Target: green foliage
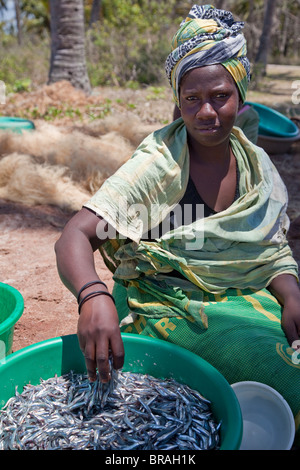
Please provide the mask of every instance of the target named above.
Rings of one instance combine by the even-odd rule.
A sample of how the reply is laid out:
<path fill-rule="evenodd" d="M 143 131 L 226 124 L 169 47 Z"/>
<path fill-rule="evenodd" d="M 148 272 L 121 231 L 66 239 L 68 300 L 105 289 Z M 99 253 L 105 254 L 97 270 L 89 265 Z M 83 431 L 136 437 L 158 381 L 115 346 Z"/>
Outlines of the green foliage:
<path fill-rule="evenodd" d="M 42 40 L 38 39 L 34 36 L 28 36 L 22 46 L 18 46 L 16 37 L 4 33 L 0 33 L 0 61 L 1 65 L 0 72 L 0 78 L 6 85 L 7 93 L 14 92 L 29 91 L 32 86 L 46 82 L 48 77 L 49 57 L 50 52 L 49 45 L 49 40 Z"/>
<path fill-rule="evenodd" d="M 153 33 L 159 33 L 163 27 L 168 27 L 174 20 L 174 15 L 176 5 L 178 2 L 171 0 L 164 2 L 157 0 L 103 0 L 102 12 L 103 18 L 109 25 L 118 29 L 125 29 L 134 25 L 140 33 L 150 28 Z"/>
<path fill-rule="evenodd" d="M 43 35 L 45 31 L 49 31 L 50 27 L 50 6 L 48 0 L 22 0 L 20 3 L 23 19 L 23 26 L 26 30 L 30 31 L 34 31 L 39 34 Z"/>
<path fill-rule="evenodd" d="M 90 121 L 92 121 L 96 119 L 102 119 L 109 115 L 110 114 L 112 109 L 111 104 L 111 100 L 107 99 L 106 99 L 103 105 L 95 107 L 96 106 L 89 106 L 88 113 L 87 113 L 89 117 Z"/>
<path fill-rule="evenodd" d="M 67 105 L 67 106 L 62 105 L 62 107 L 58 108 L 54 106 L 49 106 L 46 111 L 42 113 L 36 108 L 24 113 L 22 117 L 32 119 L 43 119 L 47 121 L 52 121 L 56 119 L 61 119 L 65 117 L 73 118 L 76 117 L 82 120 L 82 114 L 80 110 Z"/>
<path fill-rule="evenodd" d="M 149 100 L 164 99 L 165 97 L 165 88 L 163 87 L 159 87 L 151 86 L 148 88 L 149 94 L 147 95 L 147 99 Z"/>
<path fill-rule="evenodd" d="M 31 80 L 28 78 L 24 78 L 26 79 L 16 80 L 14 84 L 13 91 L 17 92 L 17 93 L 25 91 L 29 91 L 31 86 Z"/>
<path fill-rule="evenodd" d="M 92 86 L 111 84 L 123 86 L 137 84 L 147 84 L 160 83 L 165 80 L 164 69 L 164 63 L 170 50 L 170 41 L 181 20 L 176 18 L 176 1 L 161 2 L 156 0 L 142 0 L 138 1 L 130 0 L 103 0 L 103 17 L 101 21 L 88 35 L 87 59 L 88 63 L 88 71 Z"/>

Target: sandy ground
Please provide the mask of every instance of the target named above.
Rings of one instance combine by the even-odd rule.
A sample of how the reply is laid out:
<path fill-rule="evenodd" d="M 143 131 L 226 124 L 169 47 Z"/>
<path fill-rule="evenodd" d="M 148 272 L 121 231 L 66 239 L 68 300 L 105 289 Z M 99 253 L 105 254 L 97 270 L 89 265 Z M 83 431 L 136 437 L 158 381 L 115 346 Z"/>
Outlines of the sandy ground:
<path fill-rule="evenodd" d="M 57 274 L 54 247 L 55 242 L 59 237 L 63 227 L 72 214 L 53 206 L 38 206 L 30 207 L 4 200 L 0 200 L 0 281 L 11 285 L 22 293 L 25 305 L 24 312 L 15 327 L 13 350 L 16 351 L 31 344 L 53 337 L 76 333 L 78 316 L 76 301 L 70 292 L 64 287 Z M 300 265 L 300 211 L 299 198 L 300 144 L 296 143 L 288 154 L 276 156 L 274 160 L 288 188 L 290 200 L 289 214 L 292 222 L 289 238 L 293 249 L 295 257 Z M 285 74 L 284 79 L 279 81 L 283 68 L 276 68 L 270 78 L 268 92 L 264 91 L 251 96 L 258 101 L 263 95 L 267 101 L 271 102 L 271 96 L 275 96 L 279 107 L 283 104 L 289 105 L 291 93 L 291 81 L 299 77 L 299 69 L 291 71 L 291 75 Z M 136 95 L 136 112 L 142 111 L 144 120 L 148 112 L 148 122 L 154 122 L 157 118 L 155 111 L 164 110 L 165 115 L 160 117 L 162 121 L 170 117 L 169 94 L 152 101 L 151 106 L 143 106 L 140 95 Z M 113 286 L 111 274 L 105 267 L 101 258 L 97 252 L 96 257 L 96 265 L 100 276 L 108 285 L 111 290 Z M 135 98 L 134 92 L 130 92 L 130 102 L 134 102 Z"/>
<path fill-rule="evenodd" d="M 70 215 L 55 207 L 45 206 L 28 207 L 0 200 L 0 212 L 1 230 L 0 241 L 1 281 L 14 287 L 21 292 L 24 299 L 24 313 L 15 326 L 13 349 L 15 351 L 28 345 L 54 337 L 69 334 L 76 333 L 78 315 L 76 301 L 73 296 L 63 285 L 57 273 L 54 249 L 54 245 Z M 103 264 L 102 259 L 96 253 L 96 265 L 100 276 L 112 290 L 113 284 L 110 273 Z"/>

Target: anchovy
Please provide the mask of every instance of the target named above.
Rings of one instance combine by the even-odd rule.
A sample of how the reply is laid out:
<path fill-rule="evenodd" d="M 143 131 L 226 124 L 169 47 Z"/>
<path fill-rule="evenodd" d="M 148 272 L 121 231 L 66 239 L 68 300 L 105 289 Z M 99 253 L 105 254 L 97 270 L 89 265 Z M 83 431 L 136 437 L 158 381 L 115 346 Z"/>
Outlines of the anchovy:
<path fill-rule="evenodd" d="M 10 398 L 0 413 L 0 450 L 18 449 L 23 450 L 56 450 L 61 449 L 92 450 L 186 450 L 219 449 L 221 423 L 216 420 L 212 412 L 211 402 L 204 397 L 197 391 L 172 379 L 160 379 L 148 375 L 129 372 L 119 372 L 112 370 L 112 377 L 110 383 L 103 383 L 98 380 L 89 383 L 87 375 L 71 372 L 42 381 L 37 385 L 26 384 L 21 394 L 16 389 L 15 396 Z"/>

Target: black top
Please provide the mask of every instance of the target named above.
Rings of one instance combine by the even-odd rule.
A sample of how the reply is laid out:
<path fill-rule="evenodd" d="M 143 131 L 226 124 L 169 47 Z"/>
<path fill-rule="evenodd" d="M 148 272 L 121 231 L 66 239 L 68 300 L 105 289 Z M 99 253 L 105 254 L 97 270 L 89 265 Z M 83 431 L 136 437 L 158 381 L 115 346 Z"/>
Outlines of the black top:
<path fill-rule="evenodd" d="M 187 225 L 201 218 L 210 216 L 217 213 L 216 211 L 207 205 L 198 192 L 190 176 L 189 178 L 187 187 L 184 195 L 178 204 L 178 206 L 173 209 L 159 226 L 149 233 L 148 239 L 153 240 L 162 236 L 163 233 L 183 225 Z M 239 189 L 239 172 L 238 165 L 236 165 L 237 171 L 237 181 L 234 201 L 239 198 L 240 194 Z"/>

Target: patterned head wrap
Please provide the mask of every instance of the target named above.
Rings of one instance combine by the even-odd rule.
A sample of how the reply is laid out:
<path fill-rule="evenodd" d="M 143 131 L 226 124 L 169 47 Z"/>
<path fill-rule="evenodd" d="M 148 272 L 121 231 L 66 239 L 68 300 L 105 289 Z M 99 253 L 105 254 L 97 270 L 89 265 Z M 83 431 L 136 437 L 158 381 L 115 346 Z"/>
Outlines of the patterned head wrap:
<path fill-rule="evenodd" d="M 179 88 L 180 82 L 184 74 L 191 69 L 208 65 L 221 64 L 229 71 L 237 85 L 242 101 L 245 101 L 248 84 L 250 80 L 250 64 L 246 54 L 247 53 L 245 36 L 240 32 L 244 25 L 244 22 L 235 22 L 231 12 L 217 9 L 211 5 L 206 5 L 202 6 L 194 5 L 190 11 L 188 17 L 181 23 L 180 28 L 173 38 L 172 43 L 172 51 L 167 58 L 165 66 L 168 79 L 172 87 L 176 104 L 179 108 Z"/>

